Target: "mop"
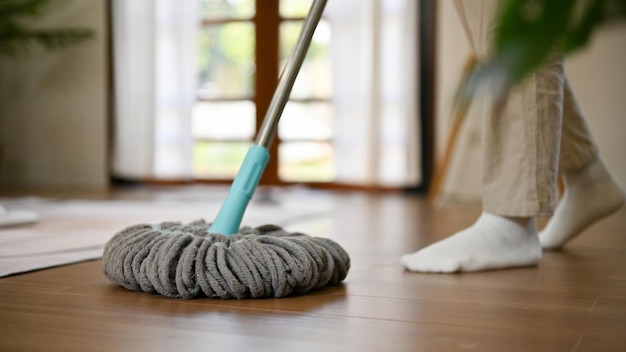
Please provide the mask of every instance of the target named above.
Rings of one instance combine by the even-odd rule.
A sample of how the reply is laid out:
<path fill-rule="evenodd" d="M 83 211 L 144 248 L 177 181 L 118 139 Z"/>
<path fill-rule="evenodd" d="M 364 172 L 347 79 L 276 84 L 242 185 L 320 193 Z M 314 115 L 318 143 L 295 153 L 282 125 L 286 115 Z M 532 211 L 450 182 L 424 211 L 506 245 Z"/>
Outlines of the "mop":
<path fill-rule="evenodd" d="M 112 282 L 129 290 L 157 293 L 164 296 L 188 299 L 199 297 L 230 299 L 281 297 L 339 284 L 347 275 L 350 265 L 350 256 L 340 245 L 330 239 L 315 237 L 300 233 L 290 233 L 275 224 L 256 227 L 240 227 L 244 212 L 257 186 L 269 159 L 268 149 L 276 133 L 277 125 L 309 46 L 314 31 L 320 19 L 327 0 L 315 0 L 305 21 L 300 36 L 283 72 L 255 142 L 249 150 L 222 206 L 214 222 L 210 223 L 200 220 L 187 224 L 176 222 L 164 222 L 156 224 L 140 224 L 128 227 L 114 235 L 105 246 L 103 256 L 103 274 Z"/>

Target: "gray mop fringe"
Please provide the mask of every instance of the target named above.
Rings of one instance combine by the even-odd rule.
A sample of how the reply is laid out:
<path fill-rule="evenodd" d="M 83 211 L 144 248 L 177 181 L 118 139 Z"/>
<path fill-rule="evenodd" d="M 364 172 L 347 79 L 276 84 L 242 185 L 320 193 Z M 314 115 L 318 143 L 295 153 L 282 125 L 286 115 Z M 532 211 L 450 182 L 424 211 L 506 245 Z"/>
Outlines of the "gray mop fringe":
<path fill-rule="evenodd" d="M 350 256 L 340 245 L 330 239 L 310 236 L 300 233 L 290 233 L 275 225 L 266 225 L 254 228 L 244 227 L 238 233 L 228 237 L 218 234 L 207 233 L 210 224 L 201 219 L 189 224 L 177 222 L 165 222 L 153 225 L 143 224 L 131 226 L 117 233 L 105 246 L 103 258 L 103 274 L 112 282 L 129 290 L 157 293 L 167 297 L 190 299 L 201 297 L 232 299 L 275 297 L 284 297 L 294 293 L 304 293 L 327 286 L 339 284 L 347 275 L 350 265 Z"/>

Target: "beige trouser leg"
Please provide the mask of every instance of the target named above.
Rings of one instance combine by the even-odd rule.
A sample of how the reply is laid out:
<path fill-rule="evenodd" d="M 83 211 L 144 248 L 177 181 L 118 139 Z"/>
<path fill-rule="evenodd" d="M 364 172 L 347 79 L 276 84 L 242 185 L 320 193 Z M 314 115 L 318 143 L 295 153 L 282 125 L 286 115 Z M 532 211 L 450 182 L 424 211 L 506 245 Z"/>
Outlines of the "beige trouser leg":
<path fill-rule="evenodd" d="M 510 91 L 505 101 L 489 109 L 483 121 L 483 210 L 495 214 L 511 216 L 527 216 L 550 215 L 554 209 L 558 171 L 573 171 L 586 165 L 596 157 L 597 151 L 566 77 L 562 58 L 552 58 L 539 69 Z M 456 0 L 459 14 L 479 61 L 490 53 L 495 18 L 501 1 L 496 0 Z"/>

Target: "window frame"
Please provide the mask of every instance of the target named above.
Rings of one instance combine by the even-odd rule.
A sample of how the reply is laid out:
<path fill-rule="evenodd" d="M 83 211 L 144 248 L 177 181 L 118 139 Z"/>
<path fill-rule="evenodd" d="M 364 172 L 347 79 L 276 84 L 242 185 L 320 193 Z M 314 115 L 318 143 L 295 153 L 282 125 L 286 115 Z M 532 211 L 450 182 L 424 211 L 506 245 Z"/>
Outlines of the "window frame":
<path fill-rule="evenodd" d="M 255 62 L 256 68 L 254 82 L 254 94 L 249 97 L 235 97 L 197 98 L 196 102 L 217 102 L 252 101 L 256 107 L 255 120 L 256 124 L 255 129 L 257 133 L 263 121 L 276 89 L 280 72 L 280 27 L 283 22 L 301 22 L 305 20 L 305 16 L 285 17 L 280 16 L 280 0 L 255 0 L 255 12 L 253 16 L 248 18 L 223 18 L 209 19 L 203 18 L 201 22 L 202 28 L 233 23 L 250 23 L 254 26 L 255 40 Z M 294 184 L 315 184 L 320 186 L 332 184 L 334 182 L 296 181 L 284 180 L 279 177 L 279 146 L 284 143 L 313 142 L 321 142 L 332 143 L 332 138 L 322 138 L 298 139 L 282 141 L 278 134 L 269 149 L 271 157 L 260 182 L 261 185 L 280 186 Z M 306 97 L 308 98 L 293 98 L 289 101 L 306 104 L 323 102 L 332 104 L 332 99 L 328 98 Z M 194 143 L 199 142 L 240 143 L 244 140 L 223 138 L 219 139 L 205 138 L 194 138 Z M 232 178 L 196 178 L 195 181 L 210 183 L 223 183 L 232 181 Z"/>

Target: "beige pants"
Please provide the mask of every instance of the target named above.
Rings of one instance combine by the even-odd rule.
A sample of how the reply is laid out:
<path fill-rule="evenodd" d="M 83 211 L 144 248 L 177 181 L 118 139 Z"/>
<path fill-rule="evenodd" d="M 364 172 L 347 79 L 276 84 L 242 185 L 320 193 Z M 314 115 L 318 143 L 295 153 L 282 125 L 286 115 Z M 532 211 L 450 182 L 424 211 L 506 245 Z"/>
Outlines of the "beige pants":
<path fill-rule="evenodd" d="M 512 216 L 528 216 L 551 215 L 555 205 L 557 177 L 559 172 L 575 171 L 591 162 L 597 155 L 597 150 L 577 103 L 564 71 L 563 59 L 559 57 L 550 60 L 511 91 L 503 105 L 491 108 L 484 118 L 483 127 L 483 210 L 496 214 Z M 501 1 L 496 0 L 456 0 L 456 5 L 472 46 L 479 60 L 488 55 L 491 49 L 494 21 Z"/>

